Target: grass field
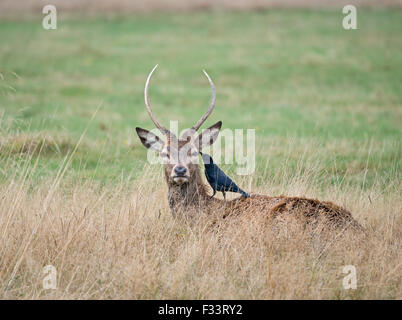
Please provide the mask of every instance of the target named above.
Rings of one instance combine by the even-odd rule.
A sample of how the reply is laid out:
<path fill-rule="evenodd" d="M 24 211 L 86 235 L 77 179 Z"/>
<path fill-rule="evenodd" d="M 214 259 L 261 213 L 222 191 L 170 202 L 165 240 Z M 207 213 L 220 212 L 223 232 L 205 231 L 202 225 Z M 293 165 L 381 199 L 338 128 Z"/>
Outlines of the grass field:
<path fill-rule="evenodd" d="M 275 10 L 271 11 L 182 13 L 83 17 L 59 14 L 58 30 L 47 31 L 42 28 L 41 16 L 0 20 L 0 298 L 190 298 L 314 298 L 364 298 L 401 299 L 401 212 L 402 44 L 401 39 L 402 13 L 400 9 L 366 9 L 358 11 L 358 30 L 346 31 L 342 28 L 342 15 L 340 10 Z M 155 112 L 163 124 L 177 118 L 182 129 L 191 126 L 207 108 L 211 91 L 201 71 L 205 67 L 217 86 L 217 106 L 207 123 L 223 120 L 223 128 L 256 128 L 257 146 L 256 171 L 252 176 L 236 177 L 233 165 L 222 165 L 246 190 L 268 194 L 304 195 L 332 201 L 348 208 L 369 231 L 365 243 L 333 241 L 325 250 L 305 245 L 303 232 L 267 235 L 254 229 L 228 231 L 220 242 L 215 235 L 173 220 L 169 212 L 161 167 L 146 164 L 146 152 L 135 133 L 134 127 L 154 128 L 144 108 L 143 89 L 147 74 L 157 62 L 159 67 L 152 81 L 150 93 Z M 355 264 L 358 272 L 358 290 L 344 290 L 342 286 L 342 266 Z M 58 290 L 43 290 L 42 267 L 53 264 L 58 271 Z"/>

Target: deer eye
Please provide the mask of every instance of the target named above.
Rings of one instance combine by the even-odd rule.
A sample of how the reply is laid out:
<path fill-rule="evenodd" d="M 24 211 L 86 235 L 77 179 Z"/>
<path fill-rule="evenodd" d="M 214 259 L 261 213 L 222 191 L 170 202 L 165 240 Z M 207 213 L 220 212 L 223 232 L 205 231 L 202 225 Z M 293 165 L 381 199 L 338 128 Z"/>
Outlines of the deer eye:
<path fill-rule="evenodd" d="M 198 155 L 198 152 L 189 150 L 188 152 L 188 156 L 195 157 Z"/>
<path fill-rule="evenodd" d="M 165 152 L 161 152 L 160 155 L 162 158 L 169 158 L 169 154 Z"/>

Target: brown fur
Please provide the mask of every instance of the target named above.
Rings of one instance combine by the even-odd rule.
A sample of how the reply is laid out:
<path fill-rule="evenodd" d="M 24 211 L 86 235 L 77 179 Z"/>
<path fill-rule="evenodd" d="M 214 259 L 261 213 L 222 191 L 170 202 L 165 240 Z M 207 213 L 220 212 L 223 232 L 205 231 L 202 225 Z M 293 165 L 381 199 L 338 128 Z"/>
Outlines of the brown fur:
<path fill-rule="evenodd" d="M 178 216 L 192 220 L 205 216 L 212 216 L 213 225 L 220 225 L 230 217 L 235 221 L 242 221 L 257 217 L 262 218 L 264 223 L 274 220 L 286 220 L 291 219 L 299 221 L 305 226 L 316 227 L 326 226 L 345 229 L 351 227 L 356 230 L 362 228 L 353 218 L 350 212 L 345 209 L 330 202 L 323 202 L 318 200 L 301 197 L 253 195 L 247 198 L 242 197 L 229 201 L 211 198 L 201 176 L 199 165 L 189 160 L 194 160 L 192 154 L 198 155 L 199 146 L 193 145 L 179 157 L 172 157 L 171 149 L 180 151 L 189 141 L 180 139 L 174 140 L 175 147 L 172 143 L 172 138 L 167 138 L 163 143 L 158 137 L 152 136 L 149 140 L 149 132 L 137 127 L 137 131 L 144 146 L 148 148 L 154 148 L 153 144 L 157 144 L 155 149 L 165 153 L 165 160 L 174 160 L 164 162 L 165 178 L 169 188 L 168 195 L 169 205 L 174 217 Z M 175 168 L 178 166 L 184 166 L 186 170 L 185 181 L 176 181 Z M 220 127 L 221 122 L 211 127 Z M 215 131 L 215 136 L 210 137 L 216 137 L 219 131 Z M 210 139 L 209 144 L 213 143 L 214 139 Z"/>
<path fill-rule="evenodd" d="M 222 200 L 210 197 L 207 192 L 207 187 L 202 181 L 200 170 L 198 165 L 192 165 L 191 170 L 191 177 L 188 183 L 179 186 L 174 184 L 169 178 L 168 170 L 164 170 L 169 189 L 168 195 L 169 205 L 174 216 L 180 215 L 189 218 L 194 218 L 202 214 L 213 215 L 216 220 L 216 222 L 226 220 L 230 217 L 245 219 L 258 215 L 268 222 L 279 217 L 282 218 L 289 216 L 307 225 L 312 225 L 322 222 L 326 225 L 336 228 L 350 228 L 362 230 L 358 222 L 354 219 L 349 211 L 337 205 L 330 202 L 323 202 L 318 200 L 301 197 L 253 195 L 247 198 L 240 197 L 230 201 Z"/>

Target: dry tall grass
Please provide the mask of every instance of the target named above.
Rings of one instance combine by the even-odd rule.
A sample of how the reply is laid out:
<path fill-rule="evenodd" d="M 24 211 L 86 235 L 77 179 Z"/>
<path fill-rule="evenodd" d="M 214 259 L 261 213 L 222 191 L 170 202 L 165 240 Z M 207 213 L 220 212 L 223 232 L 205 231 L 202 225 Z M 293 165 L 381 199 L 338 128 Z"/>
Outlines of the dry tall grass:
<path fill-rule="evenodd" d="M 329 234 L 329 241 L 314 237 L 296 225 L 283 224 L 280 229 L 265 228 L 256 218 L 241 227 L 231 226 L 218 230 L 207 229 L 205 220 L 192 227 L 182 220 L 174 220 L 169 211 L 161 167 L 145 166 L 142 177 L 134 183 L 123 177 L 118 184 L 102 186 L 92 181 L 77 181 L 69 177 L 68 170 L 72 155 L 66 157 L 54 179 L 39 182 L 33 178 L 36 167 L 37 154 L 31 152 L 29 161 L 19 161 L 21 168 L 10 173 L 0 185 L 0 298 L 5 299 L 223 299 L 373 299 L 401 299 L 401 236 L 402 226 L 400 188 L 398 181 L 385 190 L 375 185 L 368 190 L 350 186 L 328 186 L 324 192 L 308 182 L 323 168 L 318 167 L 287 177 L 279 177 L 258 188 L 249 180 L 249 190 L 262 193 L 304 194 L 347 206 L 367 231 L 364 238 L 340 232 Z M 344 290 L 342 283 L 344 265 L 354 265 L 357 270 L 357 290 Z M 43 267 L 50 264 L 57 269 L 57 289 L 43 289 Z M 305 157 L 300 161 L 307 162 L 311 159 Z M 8 170 L 7 165 L 1 170 Z"/>

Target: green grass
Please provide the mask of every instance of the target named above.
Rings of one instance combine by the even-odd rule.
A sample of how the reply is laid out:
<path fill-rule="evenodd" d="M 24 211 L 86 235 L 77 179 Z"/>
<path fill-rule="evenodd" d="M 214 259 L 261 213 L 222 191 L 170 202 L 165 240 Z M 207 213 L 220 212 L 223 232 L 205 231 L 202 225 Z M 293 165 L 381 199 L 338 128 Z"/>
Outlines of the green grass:
<path fill-rule="evenodd" d="M 143 89 L 147 74 L 156 63 L 160 65 L 152 81 L 150 93 L 155 112 L 165 125 L 171 119 L 178 119 L 182 129 L 191 126 L 207 108 L 211 91 L 201 71 L 205 67 L 217 86 L 217 106 L 207 124 L 222 120 L 224 128 L 255 128 L 258 146 L 256 179 L 258 183 L 279 173 L 299 171 L 300 155 L 306 151 L 322 166 L 318 180 L 324 186 L 334 183 L 356 184 L 364 188 L 379 180 L 384 188 L 392 181 L 401 180 L 400 168 L 402 115 L 402 43 L 399 36 L 402 26 L 402 11 L 398 9 L 370 10 L 358 9 L 358 30 L 344 31 L 341 10 L 277 10 L 235 13 L 191 13 L 81 18 L 59 14 L 58 30 L 43 31 L 40 16 L 19 21 L 9 20 L 0 22 L 0 101 L 1 135 L 12 145 L 27 137 L 50 134 L 63 148 L 50 147 L 38 163 L 38 178 L 55 172 L 68 151 L 73 148 L 100 103 L 101 107 L 78 149 L 69 174 L 98 179 L 102 181 L 117 179 L 121 174 L 139 176 L 147 155 L 134 132 L 135 127 L 154 128 L 144 108 Z M 0 154 L 3 179 L 10 175 L 10 159 L 35 161 L 9 145 Z M 231 173 L 234 166 L 224 166 Z"/>

